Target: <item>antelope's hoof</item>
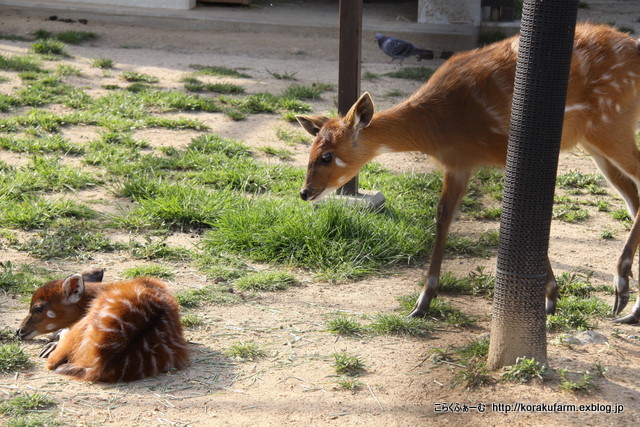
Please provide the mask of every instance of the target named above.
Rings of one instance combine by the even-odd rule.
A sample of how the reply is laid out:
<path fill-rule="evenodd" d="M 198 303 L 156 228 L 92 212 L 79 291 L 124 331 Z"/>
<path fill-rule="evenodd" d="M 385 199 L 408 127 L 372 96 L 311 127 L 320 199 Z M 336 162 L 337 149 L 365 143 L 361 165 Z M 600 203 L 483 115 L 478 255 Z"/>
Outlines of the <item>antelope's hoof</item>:
<path fill-rule="evenodd" d="M 625 324 L 635 324 L 640 323 L 640 306 L 638 309 L 634 310 L 634 312 L 630 314 L 613 320 L 614 323 Z"/>
<path fill-rule="evenodd" d="M 613 309 L 613 314 L 616 315 L 620 314 L 622 311 L 626 306 L 627 305 L 630 298 L 629 293 L 624 293 L 618 294 L 616 291 Z"/>
<path fill-rule="evenodd" d="M 39 357 L 44 358 L 48 358 L 50 354 L 54 351 L 57 346 L 58 342 L 57 341 L 54 341 L 47 343 L 43 348 L 39 354 Z"/>
<path fill-rule="evenodd" d="M 547 299 L 546 302 L 546 308 L 545 310 L 547 315 L 554 315 L 556 310 L 556 301 Z"/>
<path fill-rule="evenodd" d="M 416 306 L 407 316 L 407 317 L 414 318 L 423 318 L 427 316 L 428 310 L 423 309 Z"/>

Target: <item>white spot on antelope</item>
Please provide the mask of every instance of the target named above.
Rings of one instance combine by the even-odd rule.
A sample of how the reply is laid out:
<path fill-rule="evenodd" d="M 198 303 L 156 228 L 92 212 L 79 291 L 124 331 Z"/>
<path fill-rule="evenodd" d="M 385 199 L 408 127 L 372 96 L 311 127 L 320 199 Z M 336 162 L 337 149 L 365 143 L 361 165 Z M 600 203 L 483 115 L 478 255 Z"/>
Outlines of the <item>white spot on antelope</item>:
<path fill-rule="evenodd" d="M 585 103 L 581 103 L 577 104 L 567 105 L 565 108 L 565 113 L 568 113 L 574 111 L 579 111 L 584 110 L 588 108 L 588 105 Z"/>
<path fill-rule="evenodd" d="M 56 313 L 52 310 L 48 310 L 46 313 L 46 315 L 48 318 L 55 319 L 57 317 Z"/>
<path fill-rule="evenodd" d="M 341 167 L 346 167 L 347 165 L 348 164 L 341 159 L 337 157 L 336 156 L 335 161 L 336 166 Z"/>
<path fill-rule="evenodd" d="M 46 325 L 46 330 L 51 331 L 55 329 L 56 329 L 56 325 L 54 323 L 50 323 Z"/>

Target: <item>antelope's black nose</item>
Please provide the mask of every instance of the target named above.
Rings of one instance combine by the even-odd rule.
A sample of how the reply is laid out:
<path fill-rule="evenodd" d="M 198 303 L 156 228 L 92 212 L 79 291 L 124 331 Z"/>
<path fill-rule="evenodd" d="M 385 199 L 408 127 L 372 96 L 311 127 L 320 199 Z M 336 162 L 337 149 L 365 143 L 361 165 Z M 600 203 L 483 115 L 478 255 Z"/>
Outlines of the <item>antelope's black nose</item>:
<path fill-rule="evenodd" d="M 309 193 L 307 188 L 303 188 L 300 192 L 300 196 L 305 202 L 308 198 L 308 193 Z"/>

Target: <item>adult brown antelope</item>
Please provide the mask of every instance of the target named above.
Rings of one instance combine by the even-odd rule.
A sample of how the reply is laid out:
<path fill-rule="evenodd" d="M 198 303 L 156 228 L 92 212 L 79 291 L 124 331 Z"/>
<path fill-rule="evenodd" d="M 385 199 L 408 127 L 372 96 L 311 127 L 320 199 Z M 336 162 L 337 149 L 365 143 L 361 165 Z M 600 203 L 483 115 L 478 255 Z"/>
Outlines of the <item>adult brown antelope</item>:
<path fill-rule="evenodd" d="M 519 38 L 515 37 L 467 52 L 456 54 L 444 63 L 414 95 L 387 110 L 375 113 L 371 96 L 365 92 L 344 117 L 298 116 L 298 121 L 315 139 L 311 147 L 306 179 L 300 194 L 303 200 L 316 201 L 346 183 L 371 159 L 383 152 L 421 151 L 433 157 L 444 168 L 444 181 L 438 207 L 435 241 L 424 287 L 410 316 L 424 316 L 438 292 L 440 271 L 448 233 L 454 213 L 466 189 L 472 170 L 483 165 L 505 166 L 509 125 Z M 638 216 L 640 201 L 640 153 L 636 145 L 635 130 L 640 111 L 640 41 L 604 25 L 584 23 L 576 25 L 574 46 L 565 112 L 561 148 L 566 151 L 578 145 L 588 152 L 607 180 L 623 197 L 634 222 L 618 262 L 614 283 L 615 295 L 614 314 L 620 313 L 629 301 L 629 282 L 634 254 L 640 240 L 640 223 Z M 554 314 L 558 293 L 558 287 L 549 262 L 547 262 L 546 311 Z M 616 320 L 623 323 L 637 323 L 640 319 L 640 297 L 629 315 Z"/>
<path fill-rule="evenodd" d="M 188 364 L 189 358 L 188 346 L 183 336 L 177 301 L 161 281 L 148 277 L 119 282 L 101 283 L 104 270 L 99 269 L 47 283 L 36 290 L 32 297 L 29 313 L 18 330 L 18 336 L 23 339 L 30 339 L 38 335 L 62 330 L 58 342 L 46 348 L 41 354 L 47 357 L 47 367 L 55 372 L 88 381 L 113 382 L 131 381 L 157 375 L 171 369 L 182 369 Z"/>

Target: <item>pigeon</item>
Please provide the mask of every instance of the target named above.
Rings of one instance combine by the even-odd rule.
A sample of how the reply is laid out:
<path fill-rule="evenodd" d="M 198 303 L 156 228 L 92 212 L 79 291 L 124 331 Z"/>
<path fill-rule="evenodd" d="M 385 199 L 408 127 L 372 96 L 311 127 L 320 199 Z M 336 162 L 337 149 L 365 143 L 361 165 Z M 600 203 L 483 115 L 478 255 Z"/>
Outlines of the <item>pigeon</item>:
<path fill-rule="evenodd" d="M 400 59 L 400 64 L 402 64 L 403 60 L 411 56 L 415 56 L 421 59 L 432 59 L 434 55 L 433 51 L 425 49 L 421 49 L 409 42 L 392 37 L 385 36 L 378 32 L 375 36 L 375 40 L 377 41 L 380 48 L 384 53 L 392 58 L 391 63 L 396 59 Z"/>

